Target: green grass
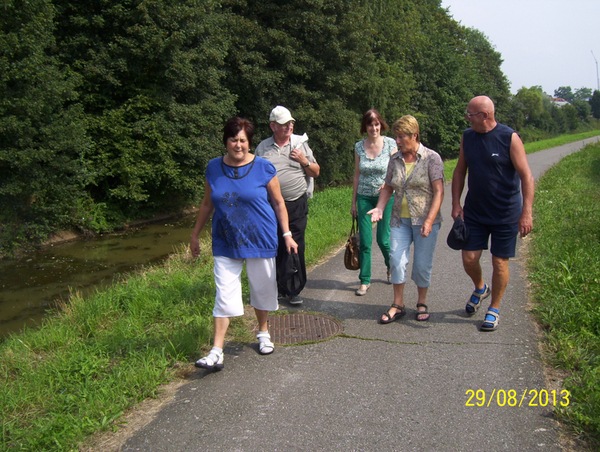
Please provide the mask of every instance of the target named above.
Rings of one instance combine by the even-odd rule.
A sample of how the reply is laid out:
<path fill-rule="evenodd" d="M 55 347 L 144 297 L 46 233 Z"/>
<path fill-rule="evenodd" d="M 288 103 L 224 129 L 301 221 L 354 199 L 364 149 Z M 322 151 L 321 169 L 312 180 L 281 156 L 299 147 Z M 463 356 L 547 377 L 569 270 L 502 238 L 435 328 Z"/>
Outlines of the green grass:
<path fill-rule="evenodd" d="M 550 365 L 567 371 L 569 376 L 563 384 L 571 393 L 571 402 L 567 409 L 558 409 L 559 416 L 573 427 L 575 431 L 585 437 L 595 451 L 600 445 L 600 203 L 600 144 L 594 144 L 575 154 L 568 156 L 546 173 L 537 184 L 534 206 L 534 228 L 530 249 L 529 270 L 535 307 L 534 312 L 544 331 L 543 343 Z"/>
<path fill-rule="evenodd" d="M 174 258 L 162 267 L 151 268 L 86 299 L 74 295 L 61 313 L 49 317 L 40 328 L 9 337 L 0 346 L 0 388 L 1 450 L 71 450 L 96 431 L 108 428 L 129 407 L 148 397 L 154 397 L 159 386 L 175 376 L 181 363 L 187 363 L 212 336 L 211 319 L 213 300 L 213 279 L 209 256 L 192 262 L 181 255 Z"/>
<path fill-rule="evenodd" d="M 585 132 L 568 135 L 562 135 L 558 137 L 544 140 L 527 143 L 525 145 L 525 149 L 527 154 L 550 148 L 556 147 L 573 142 L 582 140 L 596 136 L 600 135 L 600 130 L 593 130 L 591 131 Z"/>
<path fill-rule="evenodd" d="M 214 285 L 211 256 L 206 254 L 195 260 L 190 259 L 185 249 L 166 263 L 129 276 L 109 288 L 84 299 L 75 294 L 61 312 L 48 317 L 38 329 L 11 336 L 0 343 L 0 451 L 38 450 L 51 451 L 75 450 L 94 433 L 113 428 L 123 412 L 146 398 L 156 396 L 161 384 L 184 375 L 193 369 L 192 363 L 210 343 L 212 336 L 212 309 L 214 301 Z M 597 157 L 586 157 L 577 166 L 550 180 L 536 199 L 535 245 L 531 275 L 538 306 L 535 311 L 546 330 L 546 348 L 551 351 L 551 362 L 573 373 L 567 384 L 573 393 L 571 406 L 559 414 L 591 438 L 598 438 L 599 425 L 600 385 L 598 328 L 600 324 L 598 310 L 599 257 L 598 178 L 600 167 Z M 311 227 L 307 230 L 307 264 L 312 267 L 327 258 L 345 242 L 350 229 L 351 186 L 319 191 L 309 203 Z M 247 341 L 252 324 L 241 317 L 230 326 L 231 341 Z M 575 190 L 570 183 L 586 177 L 588 182 Z M 564 162 L 578 161 L 575 156 L 589 156 L 582 151 Z M 543 219 L 543 206 L 548 207 L 548 220 Z M 561 247 L 559 253 L 551 254 L 554 245 Z M 587 158 L 595 159 L 590 169 Z M 211 250 L 206 242 L 202 249 Z M 566 168 L 562 162 L 556 169 Z"/>

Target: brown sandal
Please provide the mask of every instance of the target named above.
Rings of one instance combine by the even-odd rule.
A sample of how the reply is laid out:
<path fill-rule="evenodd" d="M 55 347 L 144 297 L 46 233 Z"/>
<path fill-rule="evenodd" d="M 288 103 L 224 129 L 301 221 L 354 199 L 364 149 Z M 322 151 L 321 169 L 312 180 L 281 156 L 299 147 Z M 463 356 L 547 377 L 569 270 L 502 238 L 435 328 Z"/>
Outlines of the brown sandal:
<path fill-rule="evenodd" d="M 382 318 L 379 319 L 379 323 L 383 324 L 387 324 L 395 321 L 403 317 L 406 313 L 404 306 L 400 306 L 396 304 L 392 304 L 391 307 L 396 308 L 397 312 L 392 316 L 390 314 L 389 310 L 385 313 L 382 315 L 387 317 L 387 321 Z"/>

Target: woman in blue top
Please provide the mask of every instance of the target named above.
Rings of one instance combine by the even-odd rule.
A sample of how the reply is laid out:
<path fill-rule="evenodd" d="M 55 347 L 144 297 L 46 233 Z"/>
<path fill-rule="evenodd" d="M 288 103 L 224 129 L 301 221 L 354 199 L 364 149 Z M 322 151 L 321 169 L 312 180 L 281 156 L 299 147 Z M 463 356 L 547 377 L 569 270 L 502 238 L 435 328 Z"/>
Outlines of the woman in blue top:
<path fill-rule="evenodd" d="M 255 310 L 259 326 L 258 337 L 260 354 L 271 354 L 274 349 L 267 327 L 268 311 L 278 310 L 275 259 L 277 251 L 277 221 L 283 230 L 288 252 L 297 252 L 297 245 L 291 236 L 287 212 L 274 166 L 268 161 L 249 152 L 254 132 L 254 125 L 246 119 L 236 117 L 229 120 L 224 127 L 223 141 L 227 152 L 225 156 L 211 160 L 207 166 L 206 173 L 205 193 L 191 238 L 191 252 L 195 258 L 200 252 L 198 237 L 214 211 L 212 223 L 212 244 L 216 290 L 215 305 L 213 310 L 215 335 L 213 346 L 209 354 L 196 362 L 196 366 L 209 369 L 222 369 L 224 339 L 231 318 L 245 314 L 242 299 L 241 276 L 242 268 L 245 261 L 250 289 L 250 301 Z"/>
<path fill-rule="evenodd" d="M 371 219 L 367 212 L 376 207 L 379 199 L 379 193 L 383 186 L 386 173 L 391 155 L 397 152 L 397 147 L 394 139 L 380 135 L 387 130 L 388 126 L 377 110 L 371 109 L 364 113 L 361 123 L 361 134 L 367 134 L 367 138 L 355 143 L 355 167 L 351 215 L 358 220 L 360 243 L 360 270 L 359 277 L 361 285 L 355 294 L 360 296 L 365 295 L 370 286 L 371 276 L 371 260 L 372 228 Z M 387 280 L 390 281 L 390 221 L 393 199 L 390 199 L 384 211 L 383 221 L 377 225 L 377 243 L 382 252 L 387 270 Z"/>

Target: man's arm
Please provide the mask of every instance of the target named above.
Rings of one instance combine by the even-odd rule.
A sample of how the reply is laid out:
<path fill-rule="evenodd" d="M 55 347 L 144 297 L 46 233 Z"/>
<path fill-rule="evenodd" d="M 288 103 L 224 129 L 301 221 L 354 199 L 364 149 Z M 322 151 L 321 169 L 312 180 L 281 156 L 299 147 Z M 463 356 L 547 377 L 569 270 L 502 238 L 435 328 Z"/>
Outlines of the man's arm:
<path fill-rule="evenodd" d="M 520 178 L 523 202 L 523 208 L 521 216 L 519 220 L 519 230 L 521 237 L 526 236 L 532 229 L 533 220 L 532 217 L 532 209 L 534 196 L 535 184 L 526 156 L 524 146 L 518 134 L 513 133 L 511 140 L 510 154 L 512 163 Z"/>
<path fill-rule="evenodd" d="M 463 143 L 463 138 L 461 138 L 459 158 L 458 159 L 457 164 L 453 173 L 452 182 L 452 218 L 455 219 L 459 215 L 464 219 L 463 210 L 460 203 L 463 190 L 464 190 L 465 180 L 467 172 L 467 164 L 464 156 Z"/>

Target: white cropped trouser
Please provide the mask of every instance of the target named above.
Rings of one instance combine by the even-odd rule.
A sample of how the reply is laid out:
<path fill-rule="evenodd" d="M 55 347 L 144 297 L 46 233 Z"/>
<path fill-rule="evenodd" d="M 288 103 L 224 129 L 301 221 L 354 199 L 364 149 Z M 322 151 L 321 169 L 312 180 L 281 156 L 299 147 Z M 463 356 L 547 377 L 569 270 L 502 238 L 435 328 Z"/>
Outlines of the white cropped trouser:
<path fill-rule="evenodd" d="M 242 298 L 242 286 L 241 277 L 244 261 L 246 264 L 246 269 L 248 277 L 250 290 L 250 301 L 252 306 L 257 309 L 267 311 L 274 311 L 278 309 L 275 258 L 255 258 L 237 259 L 220 256 L 214 256 L 214 271 L 216 287 L 215 305 L 213 311 L 213 317 L 232 317 L 244 315 L 244 310 Z"/>

